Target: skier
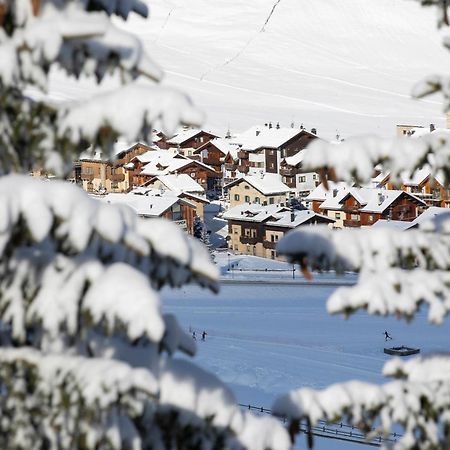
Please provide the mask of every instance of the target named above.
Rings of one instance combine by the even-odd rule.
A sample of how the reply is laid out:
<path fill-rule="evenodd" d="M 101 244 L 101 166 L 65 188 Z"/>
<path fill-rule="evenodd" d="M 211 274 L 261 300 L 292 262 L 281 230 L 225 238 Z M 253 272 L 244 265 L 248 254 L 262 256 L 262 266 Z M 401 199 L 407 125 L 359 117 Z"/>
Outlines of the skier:
<path fill-rule="evenodd" d="M 388 339 L 392 340 L 393 339 L 385 329 L 384 336 L 385 334 L 385 341 L 389 340 Z"/>
<path fill-rule="evenodd" d="M 196 333 L 197 332 L 193 331 L 192 336 L 195 341 L 196 339 Z"/>
<path fill-rule="evenodd" d="M 202 341 L 206 341 L 205 340 L 207 334 L 206 331 L 203 331 L 202 334 Z"/>

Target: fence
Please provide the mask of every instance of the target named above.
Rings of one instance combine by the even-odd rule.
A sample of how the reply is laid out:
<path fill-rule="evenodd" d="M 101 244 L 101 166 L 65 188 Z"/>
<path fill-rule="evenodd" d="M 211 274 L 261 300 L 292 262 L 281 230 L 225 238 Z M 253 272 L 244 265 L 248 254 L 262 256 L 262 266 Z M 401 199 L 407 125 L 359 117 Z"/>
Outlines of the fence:
<path fill-rule="evenodd" d="M 309 432 L 314 436 L 324 438 L 339 440 L 347 442 L 352 442 L 364 445 L 379 447 L 385 443 L 394 444 L 401 435 L 397 433 L 390 433 L 388 437 L 377 437 L 369 441 L 366 438 L 358 429 L 351 425 L 346 424 L 342 422 L 338 423 L 331 423 L 322 420 L 315 426 L 311 426 L 309 431 L 305 423 L 300 423 L 300 432 L 305 434 Z M 266 414 L 273 415 L 285 423 L 287 418 L 274 415 L 270 409 L 250 405 L 238 404 L 241 408 L 253 411 L 260 414 Z"/>

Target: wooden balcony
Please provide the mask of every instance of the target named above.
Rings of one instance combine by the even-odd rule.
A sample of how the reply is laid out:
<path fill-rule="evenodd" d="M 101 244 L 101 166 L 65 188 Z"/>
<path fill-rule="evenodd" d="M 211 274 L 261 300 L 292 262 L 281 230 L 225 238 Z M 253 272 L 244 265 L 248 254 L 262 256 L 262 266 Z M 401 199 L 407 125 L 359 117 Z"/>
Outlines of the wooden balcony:
<path fill-rule="evenodd" d="M 258 238 L 256 237 L 241 236 L 240 238 L 240 242 L 243 244 L 256 245 L 258 242 Z"/>
<path fill-rule="evenodd" d="M 239 159 L 248 159 L 249 157 L 249 155 L 247 151 L 240 150 L 237 155 Z"/>
<path fill-rule="evenodd" d="M 227 163 L 225 163 L 225 170 L 230 171 L 235 171 L 237 168 L 238 167 L 237 164 Z"/>
<path fill-rule="evenodd" d="M 265 249 L 269 249 L 274 250 L 276 247 L 277 242 L 267 241 L 269 240 L 264 240 L 263 242 L 263 246 Z"/>
<path fill-rule="evenodd" d="M 291 177 L 296 175 L 297 173 L 297 169 L 292 167 L 280 167 L 279 172 L 281 176 Z"/>
<path fill-rule="evenodd" d="M 248 173 L 249 169 L 249 166 L 244 165 L 240 165 L 236 168 L 242 173 Z"/>

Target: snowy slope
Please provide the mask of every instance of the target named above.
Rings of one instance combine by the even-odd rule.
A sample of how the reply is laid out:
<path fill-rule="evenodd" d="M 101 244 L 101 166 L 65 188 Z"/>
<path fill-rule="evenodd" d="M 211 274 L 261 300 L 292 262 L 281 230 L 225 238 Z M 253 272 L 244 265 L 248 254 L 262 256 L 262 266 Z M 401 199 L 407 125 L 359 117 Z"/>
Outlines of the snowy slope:
<path fill-rule="evenodd" d="M 441 105 L 438 98 L 425 102 L 416 102 L 409 99 L 410 85 L 432 70 L 448 70 L 450 59 L 446 51 L 441 48 L 434 10 L 421 8 L 410 0 L 261 0 L 245 2 L 237 0 L 156 0 L 151 2 L 152 19 L 149 24 L 135 19 L 130 27 L 142 37 L 151 52 L 167 71 L 167 82 L 184 87 L 207 112 L 210 125 L 223 130 L 229 124 L 233 130 L 270 120 L 288 125 L 293 121 L 316 127 L 332 136 L 337 128 L 343 135 L 379 130 L 384 134 L 391 134 L 395 123 L 411 122 L 425 124 L 441 119 Z"/>
<path fill-rule="evenodd" d="M 232 131 L 239 131 L 256 123 L 271 121 L 287 126 L 293 121 L 298 125 L 302 122 L 308 127 L 317 127 L 320 133 L 332 138 L 338 129 L 343 136 L 365 132 L 376 132 L 385 135 L 393 134 L 395 123 L 443 124 L 440 98 L 420 102 L 409 99 L 411 85 L 429 72 L 448 72 L 450 58 L 440 44 L 440 36 L 436 29 L 436 12 L 432 9 L 423 9 L 410 0 L 255 0 L 246 2 L 234 0 L 151 0 L 151 21 L 134 18 L 124 24 L 127 29 L 140 35 L 150 53 L 166 71 L 165 83 L 178 86 L 189 93 L 208 115 L 207 127 L 224 132 L 229 125 Z M 54 87 L 73 94 L 78 90 L 58 81 Z"/>

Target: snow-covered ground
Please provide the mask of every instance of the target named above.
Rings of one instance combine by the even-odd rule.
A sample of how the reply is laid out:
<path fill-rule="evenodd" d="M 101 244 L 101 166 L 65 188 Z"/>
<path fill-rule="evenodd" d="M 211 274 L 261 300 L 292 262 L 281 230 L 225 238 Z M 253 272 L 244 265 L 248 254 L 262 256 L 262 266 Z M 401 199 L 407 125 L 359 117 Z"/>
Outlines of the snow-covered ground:
<path fill-rule="evenodd" d="M 410 99 L 411 85 L 429 73 L 447 73 L 450 67 L 448 53 L 441 45 L 441 38 L 436 28 L 436 9 L 421 8 L 415 0 L 256 0 L 244 2 L 237 0 L 148 0 L 151 10 L 150 20 L 133 17 L 121 25 L 144 40 L 145 47 L 166 72 L 165 84 L 177 86 L 188 93 L 207 114 L 206 128 L 223 133 L 230 127 L 231 131 L 240 131 L 257 123 L 272 121 L 287 127 L 293 121 L 298 126 L 303 122 L 307 128 L 317 127 L 320 135 L 333 139 L 337 129 L 343 137 L 369 132 L 391 136 L 397 123 L 427 125 L 432 122 L 442 127 L 444 120 L 440 97 L 417 102 Z M 59 76 L 54 78 L 51 90 L 55 98 L 76 98 L 89 97 L 93 91 L 84 84 L 76 85 Z"/>
<path fill-rule="evenodd" d="M 223 285 L 218 296 L 190 285 L 179 290 L 164 290 L 162 294 L 164 311 L 175 313 L 185 330 L 195 330 L 198 336 L 204 329 L 208 334 L 205 342 L 198 340 L 198 354 L 195 359 L 198 364 L 219 376 L 232 390 L 240 403 L 269 407 L 276 396 L 297 387 L 306 386 L 322 388 L 331 383 L 354 379 L 377 383 L 382 383 L 381 369 L 388 356 L 383 353 L 384 342 L 383 331 L 388 330 L 394 338 L 390 345 L 404 345 L 420 347 L 423 353 L 434 351 L 448 351 L 449 321 L 439 327 L 427 325 L 424 311 L 410 324 L 391 318 L 373 317 L 361 312 L 346 321 L 341 317 L 330 317 L 325 310 L 326 299 L 335 288 L 326 286 L 294 286 L 238 283 Z M 329 440 L 319 439 L 317 448 L 351 448 L 350 444 L 334 443 Z"/>

